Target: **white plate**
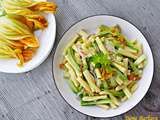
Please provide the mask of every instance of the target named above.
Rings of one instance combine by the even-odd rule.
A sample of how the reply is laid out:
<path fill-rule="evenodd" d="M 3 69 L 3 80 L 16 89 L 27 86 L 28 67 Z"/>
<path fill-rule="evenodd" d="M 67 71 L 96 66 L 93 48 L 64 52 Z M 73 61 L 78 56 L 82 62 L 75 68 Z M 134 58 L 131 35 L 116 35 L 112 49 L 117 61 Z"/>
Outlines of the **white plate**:
<path fill-rule="evenodd" d="M 53 63 L 53 71 L 55 83 L 60 93 L 68 104 L 69 104 L 74 108 L 80 112 L 90 116 L 99 117 L 111 117 L 119 115 L 126 112 L 131 109 L 140 102 L 147 92 L 151 83 L 153 74 L 153 70 L 154 66 L 152 53 L 148 43 L 144 36 L 142 34 L 135 26 L 128 22 L 120 18 L 112 16 L 104 15 L 100 15 L 98 16 L 93 16 L 82 20 L 76 24 L 71 27 L 63 36 L 58 45 L 54 56 Z M 60 61 L 62 61 L 62 53 L 64 48 L 71 38 L 78 32 L 82 29 L 85 29 L 90 32 L 95 32 L 97 26 L 102 25 L 102 24 L 106 25 L 111 26 L 118 24 L 119 24 L 122 29 L 123 34 L 129 39 L 136 39 L 141 43 L 142 43 L 144 50 L 144 52 L 147 56 L 148 63 L 144 70 L 144 72 L 142 78 L 138 83 L 139 87 L 138 88 L 131 98 L 125 102 L 121 104 L 121 106 L 115 109 L 105 110 L 101 108 L 97 107 L 86 107 L 80 106 L 80 102 L 77 98 L 75 94 L 71 91 L 66 81 L 63 77 L 63 71 L 58 68 Z"/>
<path fill-rule="evenodd" d="M 37 51 L 35 55 L 32 59 L 32 60 L 26 63 L 25 63 L 23 67 L 19 67 L 16 65 L 18 62 L 19 61 L 15 59 L 11 60 L 0 60 L 0 72 L 11 73 L 21 73 L 29 71 L 35 68 L 41 64 L 48 56 L 51 51 L 55 40 L 56 32 L 56 25 L 55 16 L 53 14 L 50 14 L 46 15 L 46 18 L 48 22 L 48 27 L 46 29 L 37 31 L 35 33 L 39 40 L 40 44 L 40 46 Z"/>

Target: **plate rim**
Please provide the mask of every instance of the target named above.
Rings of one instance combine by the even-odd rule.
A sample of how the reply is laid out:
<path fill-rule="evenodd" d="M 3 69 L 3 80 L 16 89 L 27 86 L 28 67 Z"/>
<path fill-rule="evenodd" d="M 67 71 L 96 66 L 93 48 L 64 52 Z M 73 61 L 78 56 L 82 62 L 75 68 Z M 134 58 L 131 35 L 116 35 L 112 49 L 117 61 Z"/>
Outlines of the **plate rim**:
<path fill-rule="evenodd" d="M 136 26 L 138 25 L 136 25 L 130 21 L 125 19 L 126 18 L 121 17 L 117 15 L 107 14 L 94 14 L 96 15 L 91 15 L 83 18 L 70 25 L 69 28 L 66 29 L 63 33 L 59 39 L 59 40 L 57 44 L 54 49 L 52 60 L 52 74 L 53 80 L 57 90 L 58 90 L 58 92 L 61 97 L 65 102 L 66 103 L 72 108 L 78 112 L 84 115 L 91 116 L 89 117 L 105 118 L 111 118 L 119 116 L 124 114 L 130 111 L 136 107 L 144 98 L 148 92 L 151 86 L 153 80 L 155 65 L 153 53 L 149 43 L 142 31 Z M 147 44 L 148 44 L 151 51 L 152 61 L 153 59 L 153 73 L 152 73 L 150 85 L 148 87 L 147 91 L 144 95 L 139 101 L 139 102 L 135 104 L 132 108 L 124 112 L 123 112 L 120 114 L 108 117 L 99 116 L 89 115 L 80 111 L 72 106 L 72 105 L 67 102 L 67 101 L 61 93 L 59 89 L 58 88 L 54 75 L 54 70 L 53 72 L 54 65 L 55 55 L 57 48 L 58 47 L 60 42 L 63 37 L 73 26 L 86 19 L 94 17 L 98 17 L 96 16 L 106 16 L 118 18 L 125 21 L 126 22 L 127 22 L 134 26 L 143 36 L 146 40 Z"/>
<path fill-rule="evenodd" d="M 52 23 L 53 21 L 55 25 L 54 29 L 53 33 L 54 31 L 54 36 L 52 36 L 53 38 L 52 37 L 53 40 L 52 45 L 47 54 L 45 54 L 43 58 L 39 63 L 34 65 L 34 66 L 29 67 L 20 71 L 13 71 L 11 72 L 12 71 L 7 72 L 9 71 L 4 71 L 0 70 L 1 73 L 15 74 L 25 73 L 33 70 L 39 66 L 47 59 L 51 52 L 53 48 L 55 42 L 56 36 L 56 32 L 57 28 L 56 23 L 57 25 L 55 15 L 54 14 L 50 14 L 53 19 Z"/>

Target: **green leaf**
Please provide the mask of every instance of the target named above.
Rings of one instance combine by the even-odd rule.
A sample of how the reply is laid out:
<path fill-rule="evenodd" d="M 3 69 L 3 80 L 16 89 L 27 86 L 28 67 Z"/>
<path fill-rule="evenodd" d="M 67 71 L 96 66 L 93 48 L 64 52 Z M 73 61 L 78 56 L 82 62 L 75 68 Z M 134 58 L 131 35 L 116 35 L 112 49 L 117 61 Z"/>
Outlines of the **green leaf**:
<path fill-rule="evenodd" d="M 97 53 L 99 54 L 96 54 L 92 56 L 89 58 L 89 62 L 93 62 L 96 66 L 96 64 L 101 64 L 103 66 L 110 65 L 111 63 L 111 62 L 108 58 L 108 56 L 102 53 Z"/>
<path fill-rule="evenodd" d="M 101 64 L 100 63 L 96 63 L 98 64 L 95 64 L 95 68 L 101 68 Z"/>

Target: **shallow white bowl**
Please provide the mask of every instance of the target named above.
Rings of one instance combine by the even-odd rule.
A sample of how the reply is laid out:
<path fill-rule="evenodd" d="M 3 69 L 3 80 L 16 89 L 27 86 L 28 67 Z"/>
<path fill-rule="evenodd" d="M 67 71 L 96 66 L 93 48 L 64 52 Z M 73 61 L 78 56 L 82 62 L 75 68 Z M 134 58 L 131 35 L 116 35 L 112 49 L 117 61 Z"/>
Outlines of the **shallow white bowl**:
<path fill-rule="evenodd" d="M 66 102 L 72 106 L 74 108 L 80 112 L 90 116 L 99 117 L 111 117 L 119 115 L 128 111 L 131 109 L 140 102 L 147 92 L 151 83 L 153 74 L 154 67 L 153 58 L 151 50 L 147 41 L 140 31 L 133 25 L 125 20 L 122 19 L 117 17 L 105 15 L 101 15 L 97 16 L 93 16 L 82 20 L 71 27 L 63 36 L 59 43 L 55 52 L 54 58 L 53 61 L 53 72 L 55 83 L 60 93 Z M 105 110 L 101 108 L 97 107 L 86 107 L 80 106 L 80 102 L 77 98 L 75 94 L 71 91 L 66 81 L 63 77 L 63 72 L 59 68 L 59 64 L 61 60 L 62 62 L 62 52 L 66 45 L 72 37 L 82 29 L 85 29 L 90 32 L 95 32 L 97 26 L 102 25 L 102 24 L 110 26 L 114 25 L 119 24 L 122 29 L 122 33 L 129 39 L 137 39 L 143 45 L 144 51 L 147 57 L 148 63 L 144 70 L 144 72 L 142 78 L 138 83 L 139 87 L 130 99 L 123 103 L 119 107 L 115 109 Z"/>
<path fill-rule="evenodd" d="M 50 14 L 46 15 L 46 18 L 48 22 L 48 26 L 47 28 L 43 30 L 39 30 L 35 32 L 36 36 L 37 36 L 40 43 L 40 46 L 37 51 L 35 55 L 32 59 L 32 60 L 26 63 L 25 63 L 23 67 L 19 67 L 16 65 L 18 62 L 19 61 L 15 59 L 7 60 L 0 60 L 0 72 L 11 73 L 21 73 L 29 71 L 35 68 L 41 64 L 48 56 L 51 51 L 55 40 L 56 32 L 56 25 L 55 16 L 53 14 Z"/>

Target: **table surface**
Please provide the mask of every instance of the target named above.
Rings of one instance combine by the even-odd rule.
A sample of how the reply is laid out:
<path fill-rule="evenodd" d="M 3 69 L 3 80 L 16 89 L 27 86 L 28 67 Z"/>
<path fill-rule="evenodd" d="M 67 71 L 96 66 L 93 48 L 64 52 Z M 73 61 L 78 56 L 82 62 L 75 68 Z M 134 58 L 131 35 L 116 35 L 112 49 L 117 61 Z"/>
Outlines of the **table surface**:
<path fill-rule="evenodd" d="M 153 52 L 155 63 L 155 69 L 153 81 L 151 86 L 147 94 L 141 102 L 134 108 L 125 114 L 112 118 L 106 118 L 106 120 L 123 120 L 127 116 L 149 116 L 147 115 L 155 116 L 160 118 L 160 80 L 159 76 L 160 66 L 160 32 L 160 6 L 160 0 L 154 0 L 154 2 L 151 0 L 58 0 L 54 1 L 59 5 L 58 13 L 56 15 L 57 27 L 57 31 L 56 42 L 51 54 L 44 63 L 35 69 L 29 72 L 21 74 L 10 74 L 0 73 L 0 120 L 97 120 L 100 118 L 95 118 L 84 115 L 78 112 L 72 108 L 62 99 L 57 90 L 54 84 L 52 74 L 52 59 L 55 48 L 59 40 L 62 35 L 71 25 L 84 18 L 92 15 L 101 14 L 108 14 L 118 16 L 127 20 L 133 23 L 140 29 L 147 39 L 150 45 Z"/>

